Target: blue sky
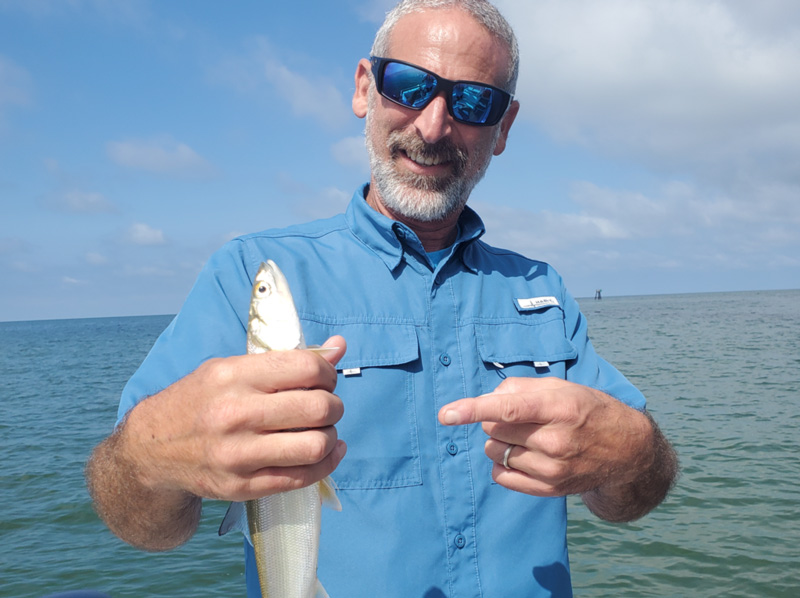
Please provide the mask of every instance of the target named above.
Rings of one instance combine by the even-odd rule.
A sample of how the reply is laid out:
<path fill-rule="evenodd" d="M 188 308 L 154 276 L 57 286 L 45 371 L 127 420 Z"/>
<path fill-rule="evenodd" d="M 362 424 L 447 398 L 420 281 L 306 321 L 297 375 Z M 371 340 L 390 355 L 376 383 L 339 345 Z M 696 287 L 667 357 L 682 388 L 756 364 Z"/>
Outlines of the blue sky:
<path fill-rule="evenodd" d="M 368 53 L 374 32 L 392 1 L 346 0 L 281 2 L 185 0 L 0 0 L 0 321 L 13 320 L 176 313 L 210 252 L 237 234 L 286 225 L 343 211 L 354 189 L 368 177 L 362 123 L 350 111 L 355 63 Z M 522 107 L 504 154 L 497 157 L 470 200 L 488 226 L 487 240 L 553 263 L 576 296 L 640 294 L 800 288 L 800 4 L 794 0 L 497 0 L 521 40 L 522 64 L 518 95 Z"/>

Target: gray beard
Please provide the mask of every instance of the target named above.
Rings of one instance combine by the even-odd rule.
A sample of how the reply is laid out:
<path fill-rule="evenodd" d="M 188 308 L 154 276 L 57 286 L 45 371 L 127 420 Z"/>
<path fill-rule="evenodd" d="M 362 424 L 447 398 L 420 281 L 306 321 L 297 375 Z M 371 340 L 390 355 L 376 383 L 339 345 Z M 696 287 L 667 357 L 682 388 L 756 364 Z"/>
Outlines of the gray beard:
<path fill-rule="evenodd" d="M 371 131 L 371 116 L 373 110 L 369 109 L 366 119 L 366 143 L 374 182 L 383 205 L 393 213 L 399 216 L 421 222 L 432 222 L 441 221 L 463 210 L 473 189 L 483 177 L 491 160 L 491 152 L 486 156 L 475 155 L 483 162 L 477 172 L 470 176 L 464 175 L 469 159 L 466 151 L 458 147 L 447 138 L 433 144 L 427 144 L 416 136 L 409 136 L 397 131 L 390 134 L 387 141 L 390 159 L 384 160 L 378 156 Z M 427 156 L 443 158 L 453 163 L 453 172 L 445 177 L 434 177 L 399 172 L 392 159 L 402 150 L 412 148 Z M 501 130 L 497 127 L 498 137 Z"/>

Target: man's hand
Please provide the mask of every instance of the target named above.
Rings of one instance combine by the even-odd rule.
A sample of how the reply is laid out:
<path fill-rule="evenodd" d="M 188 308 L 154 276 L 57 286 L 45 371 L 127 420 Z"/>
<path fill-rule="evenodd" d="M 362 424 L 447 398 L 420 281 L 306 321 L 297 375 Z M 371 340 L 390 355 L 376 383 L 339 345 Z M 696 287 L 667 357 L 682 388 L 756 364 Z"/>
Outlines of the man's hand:
<path fill-rule="evenodd" d="M 587 506 L 601 518 L 617 521 L 631 520 L 642 516 L 662 501 L 677 474 L 677 460 L 668 443 L 648 416 L 599 391 L 556 378 L 508 378 L 494 392 L 480 397 L 463 399 L 444 406 L 439 413 L 440 423 L 447 425 L 461 425 L 482 422 L 483 430 L 490 436 L 485 445 L 486 455 L 495 462 L 491 477 L 498 483 L 513 490 L 539 496 L 559 496 L 581 493 Z M 507 457 L 508 469 L 502 464 L 508 447 L 512 447 Z"/>
<path fill-rule="evenodd" d="M 288 351 L 239 356 L 207 361 L 191 374 L 157 395 L 145 400 L 133 410 L 126 424 L 125 436 L 134 454 L 141 455 L 140 476 L 143 483 L 152 489 L 183 490 L 199 497 L 242 501 L 308 485 L 329 474 L 338 462 L 334 449 L 341 448 L 334 425 L 343 415 L 343 404 L 333 393 L 336 383 L 336 371 L 330 363 L 309 351 Z M 339 352 L 327 357 L 337 361 L 344 352 L 342 338 Z"/>
<path fill-rule="evenodd" d="M 210 360 L 186 377 L 134 407 L 116 431 L 96 448 L 87 467 L 87 481 L 98 512 L 113 532 L 135 546 L 156 551 L 171 548 L 187 540 L 193 534 L 199 519 L 200 498 L 243 501 L 309 485 L 332 473 L 347 449 L 333 428 L 343 414 L 343 403 L 333 392 L 337 381 L 334 365 L 345 352 L 345 341 L 335 336 L 324 346 L 340 348 L 321 356 L 309 351 L 274 352 Z"/>

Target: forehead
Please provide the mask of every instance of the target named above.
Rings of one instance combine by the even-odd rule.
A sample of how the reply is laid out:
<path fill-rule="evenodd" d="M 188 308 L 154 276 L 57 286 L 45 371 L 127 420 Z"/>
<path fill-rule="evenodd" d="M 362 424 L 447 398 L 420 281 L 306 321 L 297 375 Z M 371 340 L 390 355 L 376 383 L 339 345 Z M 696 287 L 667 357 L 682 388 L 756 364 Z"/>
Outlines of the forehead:
<path fill-rule="evenodd" d="M 501 85 L 506 82 L 510 58 L 504 45 L 470 15 L 460 9 L 433 9 L 409 14 L 401 18 L 394 27 L 389 38 L 389 57 L 413 63 L 433 71 L 446 78 L 457 80 L 471 80 Z"/>

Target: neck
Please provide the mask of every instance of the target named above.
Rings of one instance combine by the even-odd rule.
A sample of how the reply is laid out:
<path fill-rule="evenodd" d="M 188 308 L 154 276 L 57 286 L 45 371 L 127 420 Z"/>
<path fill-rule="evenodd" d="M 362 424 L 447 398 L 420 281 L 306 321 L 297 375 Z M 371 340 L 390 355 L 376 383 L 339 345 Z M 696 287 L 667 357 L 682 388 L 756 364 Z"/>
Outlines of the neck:
<path fill-rule="evenodd" d="M 426 252 L 432 252 L 447 248 L 453 244 L 457 237 L 457 223 L 460 215 L 460 211 L 453 214 L 442 220 L 434 221 L 421 221 L 406 217 L 393 211 L 384 205 L 374 188 L 371 184 L 366 197 L 367 203 L 376 211 L 393 220 L 401 222 L 413 230 L 422 244 Z"/>

